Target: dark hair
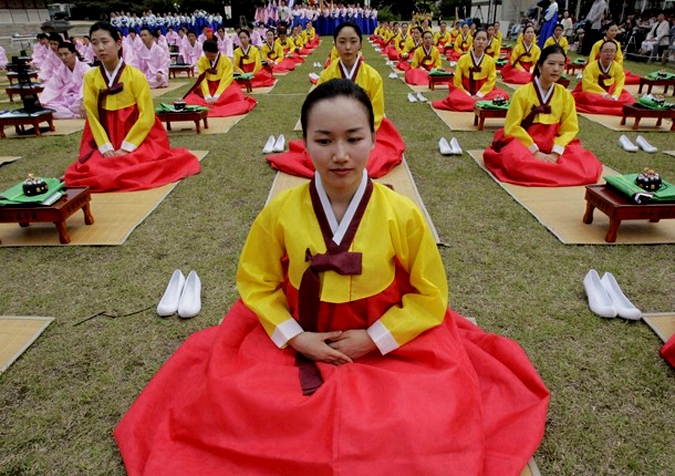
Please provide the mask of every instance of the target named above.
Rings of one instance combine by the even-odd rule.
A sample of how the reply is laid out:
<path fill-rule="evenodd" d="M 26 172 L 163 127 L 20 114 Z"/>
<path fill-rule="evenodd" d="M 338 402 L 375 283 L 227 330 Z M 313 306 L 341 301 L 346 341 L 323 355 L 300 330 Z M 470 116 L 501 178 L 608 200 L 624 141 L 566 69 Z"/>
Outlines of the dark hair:
<path fill-rule="evenodd" d="M 194 35 L 196 38 L 197 36 L 196 32 L 192 30 L 188 30 L 186 34 L 186 36 L 190 34 Z"/>
<path fill-rule="evenodd" d="M 107 31 L 115 42 L 119 41 L 120 37 L 118 32 L 116 28 L 112 26 L 109 22 L 101 21 L 94 23 L 90 28 L 89 33 L 90 37 L 94 32 L 101 30 Z M 130 33 L 131 31 L 136 32 L 130 29 Z"/>
<path fill-rule="evenodd" d="M 350 27 L 354 29 L 359 38 L 360 45 L 362 41 L 362 31 L 360 27 L 355 23 L 351 21 L 344 21 L 335 28 L 333 36 L 334 40 L 337 40 L 337 37 L 342 30 L 347 27 Z"/>
<path fill-rule="evenodd" d="M 63 42 L 63 38 L 60 34 L 56 33 L 50 33 L 48 37 L 48 38 L 50 42 L 54 41 L 59 43 Z"/>
<path fill-rule="evenodd" d="M 243 33 L 250 39 L 250 32 L 246 29 L 242 29 L 241 31 L 240 29 L 239 36 L 242 32 Z"/>
<path fill-rule="evenodd" d="M 553 43 L 555 44 L 550 45 L 543 49 L 533 71 L 533 77 L 539 77 L 541 72 L 541 67 L 549 56 L 553 54 L 561 54 L 566 59 L 566 55 L 564 49 L 560 45 Z"/>
<path fill-rule="evenodd" d="M 432 39 L 434 35 L 432 31 L 429 30 L 425 30 L 422 34 L 422 38 L 424 38 L 424 37 L 427 33 L 431 35 L 432 35 Z"/>
<path fill-rule="evenodd" d="M 562 24 L 556 24 L 554 28 L 554 30 L 558 29 L 559 28 L 562 30 L 564 30 L 564 28 Z"/>
<path fill-rule="evenodd" d="M 325 100 L 340 97 L 351 98 L 361 103 L 365 109 L 368 117 L 370 131 L 375 133 L 374 120 L 374 114 L 372 104 L 365 91 L 355 83 L 350 80 L 344 79 L 333 79 L 318 86 L 308 94 L 302 106 L 301 113 L 301 124 L 304 138 L 307 138 L 307 132 L 308 118 L 312 108 L 319 102 Z"/>
<path fill-rule="evenodd" d="M 38 40 L 43 39 L 48 39 L 48 35 L 44 33 L 38 33 L 36 36 L 36 37 Z"/>
<path fill-rule="evenodd" d="M 417 31 L 421 33 L 422 34 L 424 34 L 424 30 L 420 27 L 418 26 L 413 28 L 413 31 Z"/>
<path fill-rule="evenodd" d="M 601 51 L 605 44 L 613 44 L 615 47 L 617 52 L 618 50 L 618 46 L 616 41 L 614 40 L 604 40 L 600 46 L 599 51 Z"/>
<path fill-rule="evenodd" d="M 74 44 L 70 42 L 65 42 L 63 41 L 59 43 L 58 48 L 59 49 L 64 48 L 68 49 L 71 53 L 75 53 L 77 52 L 76 48 Z"/>
<path fill-rule="evenodd" d="M 218 53 L 219 51 L 217 42 L 214 40 L 205 40 L 202 45 L 202 50 L 205 52 L 214 53 Z"/>
<path fill-rule="evenodd" d="M 489 34 L 488 34 L 486 29 L 482 27 L 481 28 L 477 28 L 475 32 L 474 33 L 473 38 L 476 38 L 479 33 L 484 32 L 487 38 L 488 36 L 489 38 Z"/>
<path fill-rule="evenodd" d="M 154 36 L 154 35 L 150 27 L 148 26 L 142 26 L 140 29 L 141 32 L 145 30 L 146 31 L 152 36 Z"/>

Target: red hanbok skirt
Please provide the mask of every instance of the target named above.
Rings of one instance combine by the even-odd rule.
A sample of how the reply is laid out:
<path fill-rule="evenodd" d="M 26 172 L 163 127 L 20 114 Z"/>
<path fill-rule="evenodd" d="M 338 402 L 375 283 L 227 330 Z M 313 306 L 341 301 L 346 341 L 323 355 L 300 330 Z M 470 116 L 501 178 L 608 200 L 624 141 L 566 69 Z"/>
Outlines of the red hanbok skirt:
<path fill-rule="evenodd" d="M 385 49 L 384 51 L 387 55 L 388 59 L 392 61 L 398 61 L 401 59 L 400 55 L 396 49 L 393 45 L 388 45 Z"/>
<path fill-rule="evenodd" d="M 294 53 L 290 53 L 289 56 L 285 59 L 288 59 L 296 64 L 303 63 L 305 62 L 304 58 L 302 58 L 298 53 L 292 52 Z M 286 53 L 284 54 L 289 54 L 287 53 Z"/>
<path fill-rule="evenodd" d="M 428 71 L 424 68 L 413 68 L 409 67 L 405 72 L 404 79 L 407 84 L 416 85 L 429 85 L 429 75 Z M 453 79 L 448 79 L 449 82 Z"/>
<path fill-rule="evenodd" d="M 251 111 L 255 106 L 257 102 L 254 98 L 244 95 L 237 83 L 234 81 L 223 92 L 216 103 L 209 105 L 203 97 L 201 89 L 198 88 L 184 99 L 187 104 L 204 106 L 209 108 L 208 117 L 225 117 L 245 114 Z M 219 81 L 208 81 L 209 90 L 212 96 L 218 90 Z"/>
<path fill-rule="evenodd" d="M 674 367 L 675 367 L 675 334 L 664 345 L 661 349 L 660 354 L 662 357 Z"/>
<path fill-rule="evenodd" d="M 532 153 L 518 140 L 512 137 L 504 137 L 502 128 L 496 132 L 492 145 L 485 150 L 483 156 L 485 165 L 496 178 L 503 182 L 527 186 L 547 187 L 552 186 L 576 186 L 596 183 L 602 172 L 602 165 L 592 153 L 584 149 L 578 139 L 572 140 L 567 146 L 557 162 L 553 163 L 546 162 L 535 159 Z M 543 153 L 550 153 L 554 144 L 553 142 L 559 128 L 559 124 L 546 125 L 542 124 L 533 124 L 527 131 Z"/>
<path fill-rule="evenodd" d="M 405 145 L 400 135 L 392 123 L 387 118 L 383 118 L 376 136 L 375 148 L 371 151 L 366 168 L 370 177 L 378 178 L 386 174 L 397 165 L 401 163 Z M 310 178 L 314 176 L 315 169 L 307 151 L 303 140 L 289 141 L 289 152 L 267 156 L 267 160 L 272 168 L 292 175 Z"/>
<path fill-rule="evenodd" d="M 192 334 L 152 379 L 114 431 L 128 475 L 205 476 L 230 474 L 253 475 L 365 475 L 444 474 L 518 476 L 543 437 L 550 394 L 521 347 L 510 339 L 487 333 L 449 309 L 443 323 L 384 356 L 374 351 L 347 365 L 316 364 L 325 383 L 311 396 L 302 395 L 293 348 L 279 349 L 275 346 L 252 311 L 237 300 L 220 325 Z M 319 330 L 364 329 L 393 304 L 391 299 L 398 297 L 395 283 L 379 295 L 347 304 L 321 304 Z"/>
<path fill-rule="evenodd" d="M 625 88 L 617 100 L 608 99 L 596 93 L 586 92 L 582 92 L 582 84 L 580 81 L 571 93 L 575 100 L 576 106 L 576 110 L 581 113 L 599 114 L 606 115 L 623 116 L 623 104 L 632 104 L 636 101 L 631 94 Z M 609 89 L 610 94 L 615 90 L 615 83 Z"/>
<path fill-rule="evenodd" d="M 526 84 L 532 81 L 532 72 L 525 71 L 515 67 L 511 63 L 507 63 L 506 65 L 501 68 L 500 73 L 501 71 L 502 80 L 507 83 L 516 84 Z M 522 66 L 527 69 L 532 69 L 534 63 L 529 63 L 521 62 Z"/>
<path fill-rule="evenodd" d="M 251 87 L 254 88 L 270 87 L 274 85 L 276 81 L 273 75 L 269 73 L 269 71 L 263 69 L 255 73 L 251 83 Z M 256 64 L 251 63 L 249 64 L 244 64 L 241 69 L 245 72 L 252 72 Z"/>
<path fill-rule="evenodd" d="M 411 67 L 410 62 L 406 59 L 401 58 L 399 62 L 396 64 L 396 68 L 401 71 L 407 72 Z"/>
<path fill-rule="evenodd" d="M 624 85 L 629 85 L 640 84 L 640 79 L 642 78 L 638 75 L 636 75 L 629 71 L 625 70 L 624 69 L 625 79 Z"/>
<path fill-rule="evenodd" d="M 99 151 L 92 134 L 88 119 L 86 122 L 82 137 L 78 159 L 67 168 L 64 181 L 68 187 L 88 186 L 92 192 L 133 191 L 156 188 L 200 172 L 201 168 L 197 157 L 185 148 L 171 148 L 166 131 L 156 117 L 155 122 L 143 142 L 131 153 L 111 158 L 104 158 Z M 104 111 L 105 117 L 101 119 L 106 128 L 110 140 L 115 150 L 119 150 L 127 134 L 138 118 L 138 107 L 134 105 L 114 111 Z"/>
<path fill-rule="evenodd" d="M 287 73 L 294 70 L 297 64 L 288 58 L 284 58 L 272 67 L 273 73 Z"/>
<path fill-rule="evenodd" d="M 458 53 L 456 50 L 452 49 L 450 51 L 446 50 L 446 57 L 448 61 L 458 61 L 461 57 L 462 56 L 468 52 L 466 52 Z"/>
<path fill-rule="evenodd" d="M 496 87 L 485 96 L 479 99 L 468 95 L 465 91 L 455 87 L 454 83 L 450 82 L 448 95 L 445 99 L 432 102 L 432 106 L 437 109 L 465 112 L 473 112 L 477 101 L 491 100 L 498 96 L 508 99 L 510 94 Z M 463 86 L 468 92 L 469 88 L 469 78 L 463 77 Z M 476 81 L 478 91 L 484 85 L 487 79 L 484 79 Z"/>

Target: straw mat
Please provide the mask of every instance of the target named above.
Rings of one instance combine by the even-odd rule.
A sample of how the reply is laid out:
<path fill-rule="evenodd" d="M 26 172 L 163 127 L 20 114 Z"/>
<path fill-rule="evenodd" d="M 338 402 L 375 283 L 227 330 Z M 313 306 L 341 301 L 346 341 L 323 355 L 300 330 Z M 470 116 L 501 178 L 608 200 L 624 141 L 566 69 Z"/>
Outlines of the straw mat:
<path fill-rule="evenodd" d="M 651 223 L 645 220 L 630 220 L 621 222 L 616 243 L 606 243 L 605 238 L 609 225 L 608 216 L 596 209 L 594 212 L 592 224 L 584 224 L 582 220 L 586 209 L 585 194 L 585 186 L 563 187 L 527 187 L 500 182 L 486 168 L 483 161 L 483 150 L 471 150 L 467 152 L 489 176 L 564 244 L 590 244 L 603 245 L 626 244 L 652 244 L 675 243 L 675 220 L 662 220 L 657 223 Z M 603 166 L 603 176 L 619 174 L 607 166 Z M 602 177 L 598 183 L 604 183 Z"/>
<path fill-rule="evenodd" d="M 404 158 L 402 163 L 397 166 L 393 169 L 385 176 L 374 180 L 380 183 L 392 186 L 394 190 L 410 198 L 418 207 L 424 215 L 437 243 L 442 243 L 436 229 L 416 187 L 414 180 L 408 167 L 407 163 Z M 290 188 L 306 183 L 309 179 L 291 175 L 281 172 L 277 172 L 267 199 L 267 203 L 279 193 Z"/>
<path fill-rule="evenodd" d="M 460 112 L 436 109 L 432 107 L 432 109 L 447 126 L 453 131 L 478 131 L 478 126 L 474 124 L 475 114 L 472 112 Z M 500 128 L 504 127 L 505 118 L 487 118 L 484 122 L 483 131 L 495 131 Z"/>
<path fill-rule="evenodd" d="M 0 166 L 19 160 L 22 157 L 20 156 L 3 156 L 5 157 L 0 157 Z"/>
<path fill-rule="evenodd" d="M 656 124 L 657 118 L 642 118 L 637 130 L 632 129 L 635 119 L 632 117 L 628 117 L 624 126 L 620 124 L 622 117 L 620 116 L 600 115 L 596 114 L 578 113 L 582 116 L 591 121 L 600 124 L 609 129 L 614 131 L 629 132 L 634 132 L 638 131 L 647 132 L 670 132 L 671 121 L 667 119 L 662 120 L 661 125 L 657 127 Z"/>
<path fill-rule="evenodd" d="M 22 228 L 16 223 L 0 223 L 0 247 L 39 246 L 63 246 L 122 245 L 134 230 L 163 200 L 175 187 L 176 187 L 177 182 L 153 189 L 129 192 L 91 194 L 90 210 L 94 218 L 94 224 L 88 226 L 84 222 L 84 214 L 79 210 L 66 221 L 66 227 L 72 241 L 66 245 L 60 245 L 56 227 L 51 223 L 31 223 L 29 227 Z M 209 151 L 192 151 L 201 161 Z"/>
<path fill-rule="evenodd" d="M 226 134 L 235 125 L 244 118 L 247 114 L 225 117 L 211 117 L 207 118 L 208 128 L 205 128 L 203 121 L 200 121 L 200 134 L 210 135 L 217 134 Z M 180 135 L 189 135 L 196 134 L 196 127 L 194 121 L 183 121 L 181 122 L 171 122 L 171 131 L 167 131 L 167 133 L 170 137 Z M 166 129 L 166 123 L 162 123 L 164 126 Z"/>
<path fill-rule="evenodd" d="M 650 326 L 663 342 L 665 342 L 675 334 L 675 312 L 671 312 L 669 313 L 647 313 L 642 315 L 642 319 Z"/>
<path fill-rule="evenodd" d="M 41 131 L 41 136 L 58 136 L 69 135 L 74 133 L 83 131 L 85 123 L 85 119 L 54 119 L 53 123 L 56 131 L 43 130 L 42 128 L 47 128 L 48 126 L 47 122 L 40 123 Z M 7 138 L 36 138 L 41 137 L 34 134 L 18 135 L 14 126 L 6 126 L 4 130 Z M 27 130 L 33 128 L 29 124 L 23 127 Z"/>
<path fill-rule="evenodd" d="M 8 316 L 0 316 L 0 374 L 4 372 L 40 335 L 51 323 L 55 319 L 50 317 Z"/>
<path fill-rule="evenodd" d="M 151 97 L 156 98 L 162 96 L 167 93 L 175 90 L 180 88 L 188 83 L 187 81 L 182 81 L 173 79 L 175 80 L 170 80 L 168 87 L 162 88 L 151 89 Z"/>

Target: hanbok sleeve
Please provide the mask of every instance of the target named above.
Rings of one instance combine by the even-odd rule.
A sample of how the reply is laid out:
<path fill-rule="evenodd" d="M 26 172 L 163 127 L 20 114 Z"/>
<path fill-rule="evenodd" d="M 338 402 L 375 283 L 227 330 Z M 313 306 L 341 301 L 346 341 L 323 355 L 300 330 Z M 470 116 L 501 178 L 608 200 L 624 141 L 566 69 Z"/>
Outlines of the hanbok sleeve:
<path fill-rule="evenodd" d="M 197 64 L 198 74 L 200 75 L 206 72 L 206 70 L 210 68 L 210 61 L 204 56 L 202 56 L 198 59 Z M 204 98 L 210 98 L 210 92 L 208 82 L 205 78 L 200 85 L 200 89 Z"/>
<path fill-rule="evenodd" d="M 129 131 L 121 145 L 121 149 L 130 152 L 134 151 L 145 139 L 150 131 L 155 122 L 155 114 L 153 102 L 148 82 L 142 74 L 134 74 L 131 79 L 131 83 L 132 93 L 136 101 L 138 109 L 139 117 Z"/>
<path fill-rule="evenodd" d="M 421 213 L 410 203 L 410 211 L 406 222 L 398 224 L 398 236 L 393 236 L 395 250 L 397 259 L 409 274 L 410 284 L 415 288 L 415 292 L 404 295 L 400 306 L 392 306 L 383 315 L 366 330 L 382 354 L 390 352 L 410 341 L 423 332 L 442 323 L 447 309 L 447 280 L 440 255 L 434 239 Z"/>
<path fill-rule="evenodd" d="M 487 74 L 487 79 L 486 81 L 478 92 L 476 96 L 483 97 L 488 94 L 494 89 L 496 82 L 496 68 L 494 62 L 486 58 L 486 64 L 485 68 L 488 69 Z"/>
<path fill-rule="evenodd" d="M 218 97 L 229 87 L 233 80 L 233 68 L 232 61 L 227 57 L 222 57 L 221 55 L 219 67 L 220 79 L 219 85 L 213 97 Z"/>
<path fill-rule="evenodd" d="M 421 59 L 423 58 L 424 54 L 420 47 L 419 48 L 415 50 L 411 63 L 411 67 L 414 68 L 418 68 L 420 67 Z"/>
<path fill-rule="evenodd" d="M 582 78 L 582 91 L 602 95 L 606 94 L 606 91 L 598 84 L 598 79 L 600 72 L 599 68 L 596 61 L 586 66 L 583 71 Z"/>
<path fill-rule="evenodd" d="M 471 94 L 463 87 L 463 79 L 467 72 L 467 65 L 466 60 L 467 56 L 462 56 L 458 61 L 455 70 L 453 79 L 453 83 L 456 88 L 462 91 L 468 95 Z"/>
<path fill-rule="evenodd" d="M 242 55 L 241 48 L 238 48 L 238 49 L 234 51 L 233 66 L 234 73 L 243 74 L 244 72 L 239 66 L 241 59 Z"/>
<path fill-rule="evenodd" d="M 85 107 L 87 115 L 87 120 L 98 149 L 101 154 L 115 150 L 105 130 L 100 122 L 98 107 L 98 102 L 99 88 L 95 83 L 96 76 L 101 74 L 95 70 L 85 75 L 83 85 L 83 103 Z"/>
<path fill-rule="evenodd" d="M 437 49 L 433 48 L 432 51 L 432 57 L 434 61 L 434 68 L 441 68 L 442 66 L 442 60 L 440 56 L 440 54 Z"/>
<path fill-rule="evenodd" d="M 562 99 L 557 100 L 554 98 L 553 108 L 560 108 L 562 111 L 558 132 L 554 140 L 554 145 L 551 151 L 562 155 L 567 145 L 575 138 L 579 131 L 578 121 L 578 117 L 576 112 L 574 100 L 570 93 L 562 86 L 556 85 L 556 95 Z"/>
<path fill-rule="evenodd" d="M 523 120 L 530 110 L 530 105 L 534 103 L 529 100 L 529 95 L 534 93 L 532 84 L 531 83 L 517 90 L 513 95 L 511 105 L 508 110 L 505 121 L 504 132 L 505 137 L 513 137 L 519 141 L 534 154 L 539 150 L 537 145 L 527 131 L 521 125 Z"/>

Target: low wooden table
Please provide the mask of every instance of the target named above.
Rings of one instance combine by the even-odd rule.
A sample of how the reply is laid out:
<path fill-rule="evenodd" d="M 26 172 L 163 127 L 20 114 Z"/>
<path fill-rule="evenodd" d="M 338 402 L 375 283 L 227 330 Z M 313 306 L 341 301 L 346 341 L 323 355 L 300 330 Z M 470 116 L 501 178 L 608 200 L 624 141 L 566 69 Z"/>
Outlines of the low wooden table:
<path fill-rule="evenodd" d="M 669 86 L 673 85 L 673 96 L 675 96 L 675 79 L 650 79 L 642 77 L 641 76 L 639 85 L 638 94 L 641 94 L 643 86 L 647 85 L 647 94 L 651 94 L 653 86 L 664 86 L 663 96 L 664 96 L 668 93 Z"/>
<path fill-rule="evenodd" d="M 245 88 L 247 93 L 251 93 L 252 91 L 252 84 L 250 79 L 243 79 L 239 78 L 241 79 L 236 79 L 237 84 L 244 87 Z"/>
<path fill-rule="evenodd" d="M 582 65 L 573 63 L 570 63 L 566 65 L 565 70 L 566 74 L 575 74 L 577 70 L 582 70 L 586 67 L 586 63 Z"/>
<path fill-rule="evenodd" d="M 52 205 L 48 206 L 36 205 L 12 206 L 0 206 L 0 223 L 17 223 L 22 227 L 28 227 L 30 223 L 45 222 L 53 222 L 57 229 L 59 236 L 59 240 L 61 244 L 68 244 L 71 240 L 70 236 L 65 225 L 66 220 L 80 209 L 83 211 L 86 225 L 90 225 L 94 223 L 94 219 L 91 213 L 90 206 L 91 196 L 88 187 L 73 187 L 66 190 L 66 195 Z"/>
<path fill-rule="evenodd" d="M 48 122 L 50 132 L 55 130 L 53 122 L 53 112 L 50 110 L 45 110 L 37 113 L 15 113 L 11 112 L 0 115 L 0 138 L 5 138 L 4 127 L 14 125 L 17 133 L 18 134 L 23 133 L 25 125 L 33 125 L 36 137 L 41 135 L 39 124 L 43 122 Z"/>
<path fill-rule="evenodd" d="M 618 230 L 622 220 L 648 220 L 655 223 L 662 219 L 675 219 L 675 203 L 658 203 L 638 204 L 632 201 L 625 195 L 612 187 L 605 185 L 590 185 L 586 187 L 585 199 L 587 203 L 583 220 L 584 224 L 591 224 L 593 220 L 593 212 L 596 208 L 608 216 L 610 221 L 608 230 L 605 237 L 605 241 L 611 243 L 616 241 Z"/>
<path fill-rule="evenodd" d="M 171 122 L 185 122 L 190 121 L 195 122 L 197 134 L 200 134 L 200 121 L 203 120 L 205 129 L 208 129 L 208 123 L 207 118 L 208 110 L 202 110 L 200 111 L 165 112 L 161 112 L 156 114 L 160 121 L 166 123 L 166 127 L 168 131 L 171 131 Z"/>
<path fill-rule="evenodd" d="M 477 125 L 479 132 L 483 130 L 485 119 L 490 118 L 505 118 L 507 114 L 507 109 L 483 108 L 476 104 L 474 111 L 475 116 L 474 119 L 474 125 Z"/>
<path fill-rule="evenodd" d="M 22 97 L 29 94 L 39 94 L 44 90 L 43 86 L 32 85 L 31 87 L 22 87 L 19 85 L 13 85 L 6 88 L 5 90 L 9 97 L 10 102 L 14 102 L 13 97 L 14 95 L 18 95 Z"/>
<path fill-rule="evenodd" d="M 429 75 L 429 90 L 434 91 L 437 84 L 449 83 L 453 81 L 453 76 L 441 76 Z"/>
<path fill-rule="evenodd" d="M 8 81 L 9 79 L 10 86 L 13 85 L 16 80 L 18 80 L 19 74 L 19 73 L 13 71 L 9 71 L 7 74 Z M 33 70 L 27 72 L 28 77 L 32 79 L 37 79 L 38 77 L 38 72 Z"/>
<path fill-rule="evenodd" d="M 194 66 L 190 65 L 170 65 L 169 70 L 169 78 L 176 78 L 177 74 L 183 73 L 183 72 L 187 73 L 187 77 L 194 77 Z"/>
<path fill-rule="evenodd" d="M 625 104 L 623 107 L 623 115 L 620 124 L 625 125 L 628 117 L 635 117 L 635 121 L 632 127 L 633 130 L 637 130 L 641 119 L 644 118 L 657 118 L 656 127 L 660 126 L 664 118 L 670 118 L 673 122 L 669 131 L 675 131 L 675 109 L 667 109 L 659 110 L 633 105 Z"/>

